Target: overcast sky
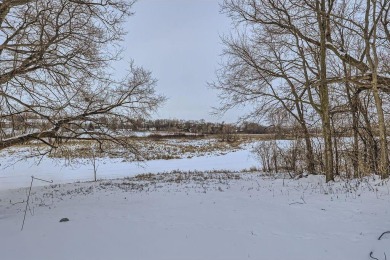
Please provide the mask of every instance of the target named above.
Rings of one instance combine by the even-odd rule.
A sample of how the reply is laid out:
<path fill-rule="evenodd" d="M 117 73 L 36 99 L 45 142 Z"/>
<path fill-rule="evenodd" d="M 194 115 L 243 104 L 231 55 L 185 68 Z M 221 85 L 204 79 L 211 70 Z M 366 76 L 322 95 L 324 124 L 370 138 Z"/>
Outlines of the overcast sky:
<path fill-rule="evenodd" d="M 221 121 L 234 122 L 237 118 L 237 111 L 227 114 L 221 118 L 210 115 L 213 106 L 218 106 L 217 91 L 208 88 L 206 83 L 215 79 L 215 71 L 218 67 L 222 48 L 220 35 L 228 33 L 231 27 L 230 20 L 224 15 L 220 13 L 219 0 L 139 0 L 133 7 L 135 15 L 130 18 L 126 25 L 127 34 L 125 44 L 125 59 L 134 59 L 135 64 L 152 71 L 154 77 L 158 79 L 157 90 L 168 98 L 167 102 L 159 111 L 155 118 L 186 119 L 204 119 L 208 121 Z"/>

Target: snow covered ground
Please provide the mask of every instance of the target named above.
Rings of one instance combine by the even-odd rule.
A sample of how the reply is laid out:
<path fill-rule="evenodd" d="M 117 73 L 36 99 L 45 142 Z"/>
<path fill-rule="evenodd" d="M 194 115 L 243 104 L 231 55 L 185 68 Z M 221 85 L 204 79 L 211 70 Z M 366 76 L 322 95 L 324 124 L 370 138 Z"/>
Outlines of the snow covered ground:
<path fill-rule="evenodd" d="M 217 154 L 189 158 L 166 160 L 153 160 L 145 162 L 128 162 L 118 159 L 101 158 L 96 160 L 98 179 L 108 179 L 133 176 L 144 173 L 155 173 L 170 172 L 175 170 L 190 171 L 209 171 L 220 170 L 239 171 L 258 166 L 258 162 L 250 152 L 250 145 L 247 149 L 231 152 L 223 155 Z M 92 162 L 86 159 L 82 163 L 65 166 L 63 160 L 47 158 L 49 157 L 24 159 L 14 164 L 9 164 L 15 160 L 6 156 L 0 158 L 0 163 L 3 167 L 0 171 L 0 190 L 13 188 L 26 187 L 30 185 L 32 175 L 35 177 L 48 180 L 53 180 L 54 184 L 61 183 L 68 183 L 78 181 L 91 181 L 94 177 Z M 36 185 L 45 185 L 45 183 L 36 182 Z M 4 168 L 7 164 L 12 166 Z"/>
<path fill-rule="evenodd" d="M 118 159 L 101 158 L 97 160 L 99 182 L 91 182 L 93 175 L 92 161 L 86 159 L 76 166 L 64 166 L 62 161 L 43 157 L 38 166 L 35 159 L 25 159 L 12 166 L 3 168 L 17 159 L 12 153 L 0 157 L 0 260 L 37 259 L 79 260 L 92 259 L 182 260 L 193 259 L 209 260 L 244 259 L 320 259 L 342 260 L 349 259 L 371 259 L 386 260 L 390 253 L 390 233 L 386 233 L 378 240 L 382 233 L 390 230 L 390 184 L 373 177 L 361 180 L 335 182 L 326 184 L 322 176 L 311 176 L 297 180 L 267 177 L 259 173 L 237 173 L 260 165 L 251 153 L 252 145 L 247 145 L 239 150 L 172 160 L 152 160 L 142 164 L 133 163 Z M 39 179 L 53 180 L 53 184 L 34 180 L 24 227 L 21 231 L 32 174 Z M 63 218 L 68 218 L 69 222 L 58 222 Z"/>
<path fill-rule="evenodd" d="M 234 260 L 241 259 L 317 259 L 346 260 L 371 259 L 369 254 L 381 260 L 390 255 L 390 237 L 387 233 L 378 241 L 379 236 L 385 231 L 390 230 L 390 202 L 389 185 L 373 178 L 361 181 L 325 184 L 322 176 L 312 176 L 298 180 L 273 179 L 256 174 L 202 173 L 173 173 L 157 175 L 149 175 L 116 180 L 106 180 L 95 183 L 79 183 L 38 187 L 33 187 L 24 228 L 21 232 L 25 205 L 26 195 L 28 188 L 0 191 L 0 245 L 1 259 L 58 259 L 136 259 L 141 260 L 170 259 Z M 67 217 L 70 221 L 60 223 L 59 219 Z"/>

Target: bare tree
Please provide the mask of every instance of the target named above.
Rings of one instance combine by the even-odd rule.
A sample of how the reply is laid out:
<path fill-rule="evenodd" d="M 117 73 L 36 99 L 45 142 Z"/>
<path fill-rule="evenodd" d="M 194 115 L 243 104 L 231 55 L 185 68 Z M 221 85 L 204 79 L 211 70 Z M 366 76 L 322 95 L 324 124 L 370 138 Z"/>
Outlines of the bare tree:
<path fill-rule="evenodd" d="M 388 176 L 388 161 L 385 120 L 383 110 L 383 92 L 389 92 L 390 81 L 388 61 L 389 51 L 388 16 L 390 5 L 389 0 L 374 1 L 294 0 L 281 1 L 277 0 L 224 0 L 222 10 L 235 21 L 237 34 L 224 41 L 226 48 L 224 53 L 227 58 L 218 74 L 220 79 L 213 86 L 221 91 L 222 111 L 243 103 L 254 105 L 254 115 L 272 114 L 275 106 L 283 108 L 301 124 L 302 129 L 306 128 L 313 115 L 320 117 L 324 148 L 323 163 L 327 181 L 333 180 L 335 173 L 339 174 L 340 162 L 337 138 L 341 138 L 347 134 L 336 133 L 344 128 L 335 127 L 335 122 L 348 112 L 352 117 L 351 123 L 353 130 L 354 177 L 358 176 L 359 144 L 358 136 L 362 134 L 360 123 L 364 122 L 369 138 L 364 147 L 370 150 L 369 154 L 374 154 L 370 160 L 375 166 L 375 158 L 379 159 L 378 171 L 384 179 Z M 371 100 L 377 110 L 364 109 L 359 97 L 360 92 L 364 100 Z M 375 142 L 379 137 L 380 157 L 375 156 Z M 309 131 L 306 139 L 310 140 Z M 377 120 L 373 125 L 372 118 Z M 374 99 L 370 99 L 371 93 Z"/>
<path fill-rule="evenodd" d="M 226 37 L 224 43 L 226 47 L 224 53 L 226 60 L 223 67 L 217 72 L 218 81 L 210 85 L 220 91 L 220 98 L 222 102 L 221 110 L 225 111 L 235 106 L 249 104 L 255 107 L 249 117 L 260 117 L 271 118 L 283 110 L 300 125 L 306 145 L 306 170 L 311 174 L 315 173 L 314 156 L 308 124 L 313 111 L 320 111 L 320 104 L 316 98 L 308 99 L 307 96 L 319 95 L 311 93 L 310 82 L 318 75 L 318 66 L 313 68 L 310 60 L 314 57 L 304 53 L 304 49 L 308 47 L 296 34 L 283 31 L 273 24 L 268 24 L 257 19 L 257 15 L 262 16 L 258 11 L 267 16 L 273 16 L 267 12 L 275 10 L 272 5 L 268 6 L 252 1 L 225 1 L 225 10 L 227 14 L 231 15 L 238 24 L 242 25 L 243 31 L 236 36 Z M 247 3 L 250 8 L 245 8 Z"/>
<path fill-rule="evenodd" d="M 122 27 L 125 18 L 131 15 L 132 1 L 116 0 L 5 0 L 0 3 L 0 118 L 3 123 L 0 136 L 0 149 L 31 141 L 42 143 L 52 148 L 59 148 L 63 142 L 72 139 L 89 139 L 100 143 L 110 141 L 132 149 L 121 129 L 114 131 L 109 125 L 112 120 L 128 122 L 133 118 L 146 116 L 157 108 L 164 98 L 156 93 L 154 87 L 156 82 L 151 76 L 150 72 L 136 66 L 130 61 L 127 75 L 119 80 L 111 67 L 113 61 L 120 59 L 121 50 L 119 44 L 124 34 Z M 25 127 L 16 127 L 17 122 Z"/>

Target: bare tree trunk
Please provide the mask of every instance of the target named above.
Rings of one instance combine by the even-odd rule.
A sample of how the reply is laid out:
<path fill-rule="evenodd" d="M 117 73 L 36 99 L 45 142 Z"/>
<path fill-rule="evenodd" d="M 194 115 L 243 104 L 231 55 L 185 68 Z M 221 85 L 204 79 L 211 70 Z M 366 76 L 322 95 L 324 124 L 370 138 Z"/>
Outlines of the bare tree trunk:
<path fill-rule="evenodd" d="M 334 151 L 334 174 L 337 176 L 341 175 L 340 174 L 340 161 L 338 145 L 338 140 L 339 136 L 337 134 L 337 130 L 334 121 L 334 116 L 331 116 L 332 130 L 333 145 Z"/>
<path fill-rule="evenodd" d="M 353 174 L 354 178 L 358 178 L 362 176 L 360 176 L 359 166 L 358 161 L 359 163 L 359 129 L 358 114 L 357 103 L 358 95 L 355 94 L 353 97 L 351 106 L 351 110 L 353 127 L 353 163 L 352 161 L 353 167 Z"/>
<path fill-rule="evenodd" d="M 330 118 L 329 99 L 329 93 L 327 81 L 326 53 L 327 31 L 328 23 L 326 15 L 325 17 L 326 9 L 326 0 L 322 0 L 316 2 L 318 13 L 317 11 L 317 16 L 320 34 L 320 89 L 319 91 L 320 95 L 321 117 L 322 121 L 322 131 L 325 149 L 325 168 L 326 182 L 334 180 L 333 167 L 332 135 Z"/>
<path fill-rule="evenodd" d="M 359 118 L 358 111 L 358 100 L 359 98 L 358 93 L 352 94 L 351 93 L 352 87 L 349 81 L 347 80 L 345 84 L 347 97 L 348 98 L 348 102 L 351 109 L 352 123 L 353 141 L 352 158 L 353 176 L 354 178 L 358 178 L 360 177 L 359 166 L 359 125 L 358 116 Z M 347 68 L 347 64 L 343 61 L 343 64 L 344 74 L 347 79 L 350 75 L 350 73 Z"/>
<path fill-rule="evenodd" d="M 386 133 L 386 128 L 383 109 L 382 104 L 382 100 L 379 93 L 378 82 L 378 66 L 379 62 L 378 59 L 376 43 L 377 37 L 377 14 L 377 5 L 377 1 L 373 0 L 367 0 L 366 20 L 365 29 L 366 51 L 366 55 L 372 74 L 372 82 L 371 80 L 373 94 L 378 118 L 379 141 L 380 145 L 380 157 L 378 171 L 382 178 L 386 178 L 389 176 L 388 171 L 389 162 L 388 161 L 388 155 Z M 370 17 L 372 20 L 372 29 L 369 29 L 370 21 Z M 372 15 L 370 15 L 370 7 L 372 7 Z"/>
<path fill-rule="evenodd" d="M 314 153 L 311 138 L 311 136 L 307 128 L 306 124 L 305 123 L 302 127 L 304 132 L 304 137 L 306 148 L 306 164 L 307 170 L 309 174 L 316 174 L 315 168 L 315 164 Z"/>
<path fill-rule="evenodd" d="M 359 98 L 356 99 L 356 100 L 358 108 L 363 117 L 365 123 L 365 127 L 364 128 L 365 132 L 363 134 L 359 134 L 364 143 L 364 159 L 365 163 L 369 166 L 370 170 L 370 172 L 366 172 L 366 174 L 370 174 L 373 172 L 377 172 L 378 168 L 378 147 L 375 138 L 375 134 L 371 124 L 367 108 L 363 107 L 363 105 Z"/>
<path fill-rule="evenodd" d="M 376 70 L 374 70 L 372 74 L 372 87 L 375 103 L 376 108 L 378 115 L 379 140 L 380 146 L 380 158 L 378 170 L 381 177 L 385 178 L 389 177 L 388 168 L 389 163 L 388 162 L 388 152 L 387 148 L 386 129 L 384 115 L 382 105 L 382 101 L 378 91 L 377 76 Z"/>

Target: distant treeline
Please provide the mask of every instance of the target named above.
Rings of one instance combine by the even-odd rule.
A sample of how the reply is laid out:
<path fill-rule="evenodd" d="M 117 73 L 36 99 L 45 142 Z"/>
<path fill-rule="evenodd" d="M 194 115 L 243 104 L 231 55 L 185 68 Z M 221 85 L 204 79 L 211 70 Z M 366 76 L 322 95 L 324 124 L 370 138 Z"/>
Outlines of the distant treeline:
<path fill-rule="evenodd" d="M 116 127 L 121 128 L 130 128 L 135 131 L 154 131 L 179 132 L 202 134 L 218 134 L 227 132 L 230 133 L 257 134 L 291 134 L 295 131 L 289 127 L 275 126 L 268 126 L 253 122 L 244 122 L 239 124 L 208 122 L 204 120 L 189 120 L 167 119 L 160 119 L 152 120 L 138 119 L 131 122 L 126 125 L 120 124 Z"/>
<path fill-rule="evenodd" d="M 203 134 L 219 134 L 225 129 L 229 128 L 229 132 L 245 132 L 249 133 L 258 134 L 266 133 L 267 127 L 254 123 L 249 123 L 244 125 L 240 125 L 225 123 L 207 122 L 204 120 L 188 120 L 166 119 L 146 120 L 138 119 L 131 123 L 131 126 L 134 131 L 155 131 L 178 132 L 192 133 Z"/>
<path fill-rule="evenodd" d="M 173 133 L 217 134 L 226 133 L 261 134 L 278 134 L 282 135 L 295 133 L 293 129 L 287 127 L 275 126 L 268 126 L 253 122 L 245 122 L 238 124 L 210 122 L 203 120 L 156 119 L 155 120 L 138 118 L 125 121 L 113 116 L 100 116 L 89 122 L 87 124 L 83 122 L 75 123 L 68 126 L 68 129 L 75 129 L 79 128 L 92 129 L 98 129 L 103 126 L 114 131 L 121 130 L 144 131 L 163 131 Z M 45 128 L 49 123 L 47 119 L 43 119 L 31 114 L 23 113 L 0 121 L 0 126 L 3 128 L 10 128 L 24 132 L 29 129 L 40 128 Z M 50 120 L 54 121 L 57 119 L 53 118 Z"/>

